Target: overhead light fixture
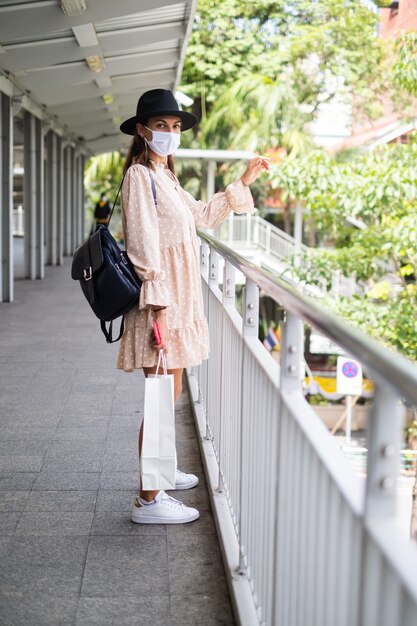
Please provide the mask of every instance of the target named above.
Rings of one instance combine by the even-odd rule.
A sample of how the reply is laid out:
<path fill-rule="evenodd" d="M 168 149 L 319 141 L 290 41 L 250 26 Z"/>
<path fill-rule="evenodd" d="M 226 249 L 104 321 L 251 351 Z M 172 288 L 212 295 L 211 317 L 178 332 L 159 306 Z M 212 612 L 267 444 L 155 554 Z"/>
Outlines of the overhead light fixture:
<path fill-rule="evenodd" d="M 106 94 L 101 97 L 106 105 L 111 105 L 113 102 L 113 94 Z"/>
<path fill-rule="evenodd" d="M 92 23 L 77 26 L 73 26 L 72 29 L 75 37 L 80 47 L 91 47 L 98 46 L 99 44 L 95 29 Z"/>
<path fill-rule="evenodd" d="M 112 119 L 113 123 L 117 126 L 119 126 L 121 124 L 121 120 L 122 121 L 120 116 L 114 116 Z"/>
<path fill-rule="evenodd" d="M 82 14 L 83 12 L 87 10 L 87 6 L 85 0 L 61 0 L 60 4 L 62 9 L 63 13 L 69 16 L 73 16 Z"/>
<path fill-rule="evenodd" d="M 100 72 L 105 68 L 105 64 L 104 59 L 101 55 L 92 55 L 94 56 L 90 56 L 86 57 L 86 62 L 90 70 L 96 73 Z"/>

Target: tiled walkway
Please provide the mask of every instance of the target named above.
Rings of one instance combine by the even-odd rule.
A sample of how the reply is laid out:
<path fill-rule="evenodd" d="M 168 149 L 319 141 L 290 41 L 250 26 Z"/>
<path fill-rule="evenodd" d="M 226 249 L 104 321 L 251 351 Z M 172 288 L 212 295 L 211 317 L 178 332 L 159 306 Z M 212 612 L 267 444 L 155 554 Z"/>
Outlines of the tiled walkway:
<path fill-rule="evenodd" d="M 185 502 L 200 509 L 201 519 L 185 526 L 141 526 L 130 523 L 130 510 L 138 480 L 137 465 L 137 431 L 142 408 L 143 378 L 141 373 L 126 374 L 115 369 L 117 346 L 107 345 L 78 285 L 70 279 L 70 260 L 61 268 L 47 268 L 45 281 L 16 281 L 16 302 L 0 306 L 0 625 L 5 626 L 147 626 L 230 625 L 234 624 L 187 393 L 182 394 L 177 409 L 179 467 L 199 474 L 200 484 L 196 489 L 176 494 Z"/>

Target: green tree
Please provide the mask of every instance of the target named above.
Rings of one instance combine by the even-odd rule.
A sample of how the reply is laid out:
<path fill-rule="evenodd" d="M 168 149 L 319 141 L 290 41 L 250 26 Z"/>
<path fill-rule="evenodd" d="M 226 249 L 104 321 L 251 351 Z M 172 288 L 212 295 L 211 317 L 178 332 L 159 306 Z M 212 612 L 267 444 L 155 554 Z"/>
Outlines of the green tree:
<path fill-rule="evenodd" d="M 417 361 L 417 320 L 415 314 L 417 302 L 417 170 L 415 166 L 417 155 L 417 140 L 410 144 L 382 146 L 370 152 L 356 155 L 346 162 L 338 162 L 318 149 L 298 159 L 288 159 L 272 172 L 272 185 L 281 190 L 282 196 L 301 199 L 312 218 L 321 246 L 307 253 L 298 271 L 301 279 L 307 282 L 331 287 L 335 274 L 339 272 L 346 276 L 353 276 L 363 289 L 363 296 L 353 298 L 327 298 L 328 305 L 370 334 L 411 358 Z"/>
<path fill-rule="evenodd" d="M 296 102 L 315 110 L 320 102 L 331 97 L 342 89 L 349 93 L 353 88 L 357 97 L 369 98 L 372 92 L 369 86 L 375 83 L 383 53 L 383 46 L 376 36 L 377 14 L 356 0 L 253 0 L 245 4 L 239 0 L 200 0 L 194 23 L 183 71 L 181 88 L 195 98 L 195 109 L 205 118 L 207 111 L 225 90 L 236 81 L 254 75 L 261 75 L 270 81 L 285 85 L 289 91 L 296 94 Z"/>

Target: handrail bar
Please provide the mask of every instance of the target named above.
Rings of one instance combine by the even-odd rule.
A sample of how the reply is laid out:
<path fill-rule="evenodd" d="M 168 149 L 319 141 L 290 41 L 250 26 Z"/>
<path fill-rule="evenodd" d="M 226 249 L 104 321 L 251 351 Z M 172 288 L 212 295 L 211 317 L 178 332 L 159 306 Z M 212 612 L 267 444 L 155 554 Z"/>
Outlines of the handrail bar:
<path fill-rule="evenodd" d="M 198 236 L 205 241 L 260 287 L 267 295 L 284 304 L 293 313 L 298 315 L 322 333 L 339 345 L 373 372 L 375 378 L 384 384 L 388 385 L 413 405 L 417 407 L 417 366 L 404 357 L 394 352 L 389 351 L 363 332 L 355 328 L 328 311 L 320 308 L 314 300 L 304 295 L 282 278 L 254 264 L 205 231 L 198 228 Z"/>

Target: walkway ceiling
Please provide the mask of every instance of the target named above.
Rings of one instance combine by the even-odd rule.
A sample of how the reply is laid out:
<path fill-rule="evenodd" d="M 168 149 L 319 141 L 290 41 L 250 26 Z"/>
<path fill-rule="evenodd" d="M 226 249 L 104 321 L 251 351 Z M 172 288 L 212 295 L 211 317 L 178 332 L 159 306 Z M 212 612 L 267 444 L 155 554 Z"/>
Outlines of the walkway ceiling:
<path fill-rule="evenodd" d="M 50 123 L 57 131 L 84 146 L 88 154 L 117 149 L 130 141 L 119 130 L 120 122 L 134 114 L 138 97 L 146 90 L 159 87 L 175 90 L 180 77 L 188 38 L 191 28 L 197 0 L 25 0 L 0 0 L 0 90 L 3 83 L 12 84 L 15 109 L 19 108 L 19 102 Z"/>

